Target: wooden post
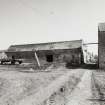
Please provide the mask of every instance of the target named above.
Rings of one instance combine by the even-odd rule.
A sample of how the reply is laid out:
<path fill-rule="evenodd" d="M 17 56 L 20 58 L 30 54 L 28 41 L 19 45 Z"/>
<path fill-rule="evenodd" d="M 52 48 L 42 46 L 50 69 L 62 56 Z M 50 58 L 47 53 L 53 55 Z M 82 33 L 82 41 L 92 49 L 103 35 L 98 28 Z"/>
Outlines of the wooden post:
<path fill-rule="evenodd" d="M 36 52 L 35 50 L 35 57 L 38 65 L 40 68 L 40 63 Z"/>

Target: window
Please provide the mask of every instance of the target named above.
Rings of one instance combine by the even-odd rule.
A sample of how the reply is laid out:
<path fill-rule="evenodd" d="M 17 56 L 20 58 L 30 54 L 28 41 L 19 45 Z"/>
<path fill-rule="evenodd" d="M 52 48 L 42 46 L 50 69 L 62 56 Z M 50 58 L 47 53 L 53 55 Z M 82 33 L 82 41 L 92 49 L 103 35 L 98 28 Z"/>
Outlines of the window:
<path fill-rule="evenodd" d="M 46 58 L 47 62 L 53 62 L 53 55 L 46 55 Z"/>

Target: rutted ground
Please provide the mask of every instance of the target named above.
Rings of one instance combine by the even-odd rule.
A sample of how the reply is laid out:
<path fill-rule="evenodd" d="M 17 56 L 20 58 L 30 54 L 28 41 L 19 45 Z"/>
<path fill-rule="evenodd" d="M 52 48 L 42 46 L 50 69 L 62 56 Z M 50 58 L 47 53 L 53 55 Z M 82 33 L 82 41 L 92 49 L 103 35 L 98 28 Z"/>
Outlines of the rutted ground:
<path fill-rule="evenodd" d="M 26 96 L 32 95 L 33 93 L 37 92 L 40 88 L 45 87 L 53 81 L 64 73 L 65 72 L 50 72 L 44 73 L 46 72 L 36 73 L 26 73 L 14 71 L 1 71 L 0 74 L 0 105 L 15 105 L 13 104 L 17 101 L 20 101 L 22 99 Z"/>
<path fill-rule="evenodd" d="M 24 102 L 25 101 L 30 103 L 28 105 L 36 105 L 35 102 L 35 96 L 37 100 L 37 95 L 38 97 L 40 96 L 39 93 L 43 94 L 42 95 L 40 99 L 42 100 L 46 99 L 41 105 L 84 105 L 88 104 L 86 105 L 105 105 L 105 72 L 101 71 L 95 71 L 80 69 L 75 70 L 77 69 L 72 70 L 61 67 L 56 69 L 52 69 L 51 71 L 34 71 L 20 70 L 19 68 L 19 71 L 13 67 L 8 69 L 8 67 L 0 67 L 0 105 L 26 105 Z M 68 82 L 64 83 L 67 78 L 66 75 L 70 77 Z M 46 91 L 39 91 L 43 89 Z M 60 91 L 59 88 L 60 86 L 64 88 L 60 88 Z M 77 85 L 78 81 L 80 83 Z M 60 85 L 63 83 L 65 85 Z M 22 104 L 21 102 L 22 102 L 24 103 Z M 83 74 L 84 72 L 84 76 Z M 81 78 L 81 82 L 80 80 Z M 47 91 L 48 89 L 48 93 Z"/>
<path fill-rule="evenodd" d="M 50 84 L 49 83 L 48 87 L 42 89 L 35 94 L 31 95 L 33 96 L 27 97 L 20 102 L 15 105 L 66 105 L 67 102 L 67 98 L 68 96 L 73 90 L 77 84 L 79 81 L 80 83 L 80 79 L 83 75 L 84 74 L 84 70 L 78 69 L 76 70 L 68 71 L 68 72 L 61 76 Z"/>
<path fill-rule="evenodd" d="M 81 77 L 81 81 L 78 84 L 73 90 L 74 91 L 67 91 L 69 92 L 65 94 L 65 92 L 62 93 L 64 94 L 61 94 L 61 92 L 57 94 L 54 94 L 51 98 L 51 103 L 49 104 L 43 104 L 46 105 L 105 105 L 105 72 L 100 71 L 100 72 L 88 70 L 84 70 L 85 72 L 82 78 Z M 58 101 L 58 100 L 62 100 L 63 101 Z M 66 87 L 68 87 L 67 85 Z M 69 88 L 70 90 L 70 87 Z"/>
<path fill-rule="evenodd" d="M 100 71 L 92 70 L 94 71 L 88 70 L 87 69 L 82 79 L 81 80 L 81 81 L 70 95 L 68 98 L 69 100 L 67 105 L 105 105 L 105 73 L 104 71 Z"/>
<path fill-rule="evenodd" d="M 93 89 L 94 105 L 105 105 L 105 72 L 103 71 L 94 71 L 92 76 L 94 81 L 94 84 L 91 84 L 94 86 Z"/>
<path fill-rule="evenodd" d="M 92 72 L 88 70 L 86 71 L 85 72 L 85 73 L 81 79 L 81 81 L 70 95 L 69 94 L 68 100 L 68 104 L 66 105 L 92 105 L 92 102 L 88 100 L 92 97 L 91 86 L 91 76 Z"/>
<path fill-rule="evenodd" d="M 0 74 L 0 105 L 16 105 L 14 104 L 20 101 L 26 97 L 29 97 L 35 95 L 38 91 L 44 87 L 44 88 L 46 87 L 54 81 L 57 81 L 55 80 L 63 75 L 67 74 L 68 70 L 67 70 L 63 68 L 58 68 L 61 69 L 56 71 L 54 70 L 55 71 L 37 72 L 23 72 L 15 71 L 15 67 L 14 69 L 13 67 L 11 71 L 9 67 L 9 72 L 7 67 L 6 69 L 5 67 L 5 72 L 1 67 Z M 72 73 L 74 72 L 76 73 L 77 71 L 75 70 L 71 70 L 73 71 L 68 71 Z"/>

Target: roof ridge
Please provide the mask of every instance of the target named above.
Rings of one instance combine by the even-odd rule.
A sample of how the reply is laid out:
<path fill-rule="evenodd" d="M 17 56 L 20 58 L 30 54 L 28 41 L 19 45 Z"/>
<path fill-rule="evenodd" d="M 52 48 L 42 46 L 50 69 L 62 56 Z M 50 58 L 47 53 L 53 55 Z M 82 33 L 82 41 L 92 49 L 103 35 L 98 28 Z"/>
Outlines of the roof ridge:
<path fill-rule="evenodd" d="M 31 45 L 37 45 L 50 44 L 59 43 L 70 42 L 81 41 L 82 43 L 82 39 L 78 40 L 74 40 L 66 41 L 61 41 L 51 42 L 39 43 L 26 44 L 22 44 L 10 45 L 13 47 L 14 46 L 18 46 Z"/>

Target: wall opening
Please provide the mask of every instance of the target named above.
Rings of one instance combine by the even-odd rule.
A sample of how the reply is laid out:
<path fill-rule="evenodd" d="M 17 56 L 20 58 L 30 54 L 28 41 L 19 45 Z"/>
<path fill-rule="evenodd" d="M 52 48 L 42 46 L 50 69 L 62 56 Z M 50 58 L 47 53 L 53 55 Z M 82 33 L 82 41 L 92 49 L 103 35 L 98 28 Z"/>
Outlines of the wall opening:
<path fill-rule="evenodd" d="M 46 55 L 46 58 L 47 62 L 53 62 L 53 55 Z"/>

